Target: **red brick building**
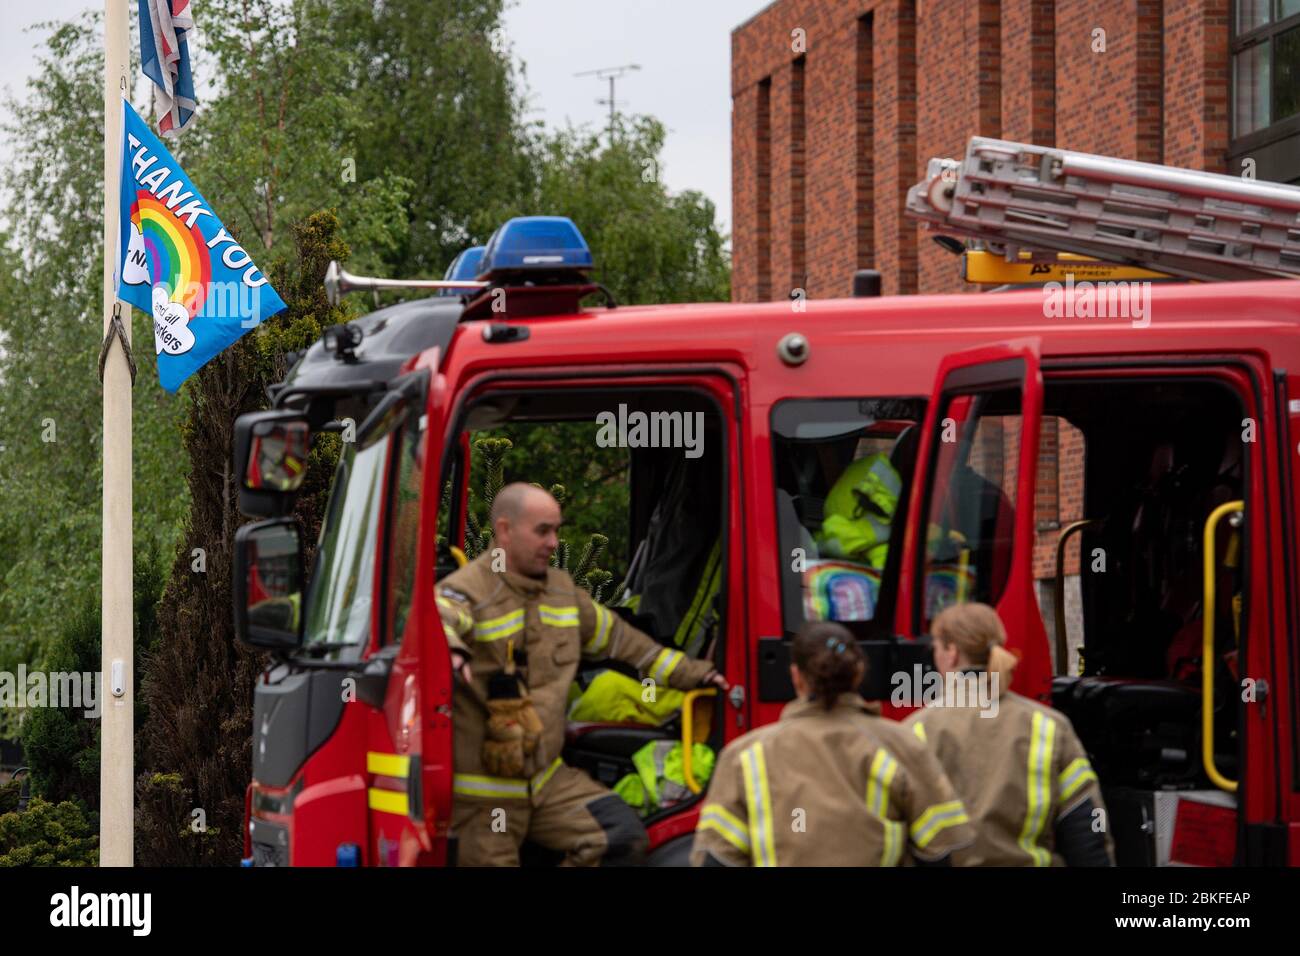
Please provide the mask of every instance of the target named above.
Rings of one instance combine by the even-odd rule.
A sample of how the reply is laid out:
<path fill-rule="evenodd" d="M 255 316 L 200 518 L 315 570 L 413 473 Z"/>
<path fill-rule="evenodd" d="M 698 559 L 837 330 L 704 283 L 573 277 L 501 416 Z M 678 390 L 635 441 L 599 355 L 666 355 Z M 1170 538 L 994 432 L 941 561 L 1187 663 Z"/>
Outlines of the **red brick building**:
<path fill-rule="evenodd" d="M 1300 0 L 777 0 L 732 32 L 733 299 L 741 301 L 783 300 L 800 288 L 813 299 L 848 295 L 853 271 L 869 267 L 882 271 L 884 294 L 969 291 L 959 276 L 957 259 L 930 241 L 903 213 L 907 189 L 922 178 L 929 157 L 962 157 L 969 136 L 981 135 L 1221 172 L 1252 170 L 1258 179 L 1300 183 Z M 1049 611 L 1057 539 L 1064 524 L 1082 517 L 1084 439 L 1067 421 L 1045 419 L 1035 509 L 1040 533 L 1035 558 L 1041 604 Z M 1017 437 L 996 427 L 982 437 L 978 455 L 990 478 L 1011 474 Z M 1077 552 L 1066 567 L 1077 574 Z"/>
<path fill-rule="evenodd" d="M 782 299 L 800 287 L 812 298 L 847 295 L 853 270 L 867 266 L 881 270 L 885 294 L 962 290 L 954 258 L 931 243 L 903 213 L 906 189 L 920 179 L 931 156 L 962 156 L 969 136 L 982 135 L 1222 172 L 1239 172 L 1248 160 L 1259 179 L 1300 183 L 1300 0 L 777 0 L 732 32 L 733 298 L 744 301 Z"/>

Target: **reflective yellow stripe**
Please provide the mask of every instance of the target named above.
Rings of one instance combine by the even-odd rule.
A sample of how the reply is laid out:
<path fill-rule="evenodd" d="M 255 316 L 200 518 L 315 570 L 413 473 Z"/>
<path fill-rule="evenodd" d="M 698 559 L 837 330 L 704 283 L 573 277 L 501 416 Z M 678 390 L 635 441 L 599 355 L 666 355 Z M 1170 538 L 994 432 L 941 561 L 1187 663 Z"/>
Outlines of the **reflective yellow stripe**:
<path fill-rule="evenodd" d="M 606 648 L 612 628 L 613 613 L 600 604 L 593 602 L 597 620 L 594 634 L 584 644 L 584 654 L 595 655 L 603 652 Z"/>
<path fill-rule="evenodd" d="M 762 743 L 756 743 L 741 753 L 741 762 L 744 779 L 748 812 L 748 823 L 754 866 L 771 867 L 777 865 L 774 843 L 771 803 Z"/>
<path fill-rule="evenodd" d="M 681 652 L 665 649 L 658 654 L 650 671 L 650 676 L 660 683 L 666 684 L 670 676 L 684 657 Z"/>
<path fill-rule="evenodd" d="M 711 550 L 699 585 L 691 605 L 682 620 L 674 636 L 674 644 L 681 648 L 694 632 L 699 619 L 707 608 L 707 603 L 718 590 L 718 573 L 720 569 L 720 539 L 718 539 Z"/>
<path fill-rule="evenodd" d="M 1066 801 L 1087 783 L 1098 779 L 1089 762 L 1086 758 L 1077 758 L 1058 776 L 1058 784 L 1061 802 Z"/>
<path fill-rule="evenodd" d="M 457 626 L 456 630 L 458 635 L 462 635 L 470 630 L 473 624 L 472 617 L 462 608 L 441 596 L 437 596 L 436 601 L 439 607 L 444 608 L 452 612 L 456 615 Z"/>
<path fill-rule="evenodd" d="M 696 830 L 712 829 L 731 845 L 746 855 L 750 854 L 751 844 L 745 823 L 718 803 L 704 805 Z"/>
<path fill-rule="evenodd" d="M 896 866 L 901 858 L 906 829 L 904 824 L 900 821 L 884 820 L 884 845 L 882 855 L 881 865 L 885 867 Z"/>
<path fill-rule="evenodd" d="M 410 761 L 409 756 L 375 752 L 367 752 L 367 773 L 400 778 L 408 778 Z"/>
<path fill-rule="evenodd" d="M 569 626 L 578 626 L 579 620 L 577 606 L 556 607 L 544 605 L 539 605 L 539 613 L 542 623 L 552 626 L 562 627 Z"/>
<path fill-rule="evenodd" d="M 474 626 L 476 639 L 484 642 L 497 640 L 511 636 L 524 630 L 524 612 L 522 608 L 504 615 L 493 619 L 476 622 Z"/>
<path fill-rule="evenodd" d="M 453 778 L 453 792 L 464 796 L 527 799 L 529 795 L 529 782 L 523 779 L 494 777 L 482 775 L 455 774 Z"/>
<path fill-rule="evenodd" d="M 562 765 L 562 759 L 556 758 L 548 768 L 534 775 L 530 782 L 531 791 L 534 796 L 539 793 L 553 775 Z"/>
<path fill-rule="evenodd" d="M 918 848 L 923 849 L 943 830 L 970 821 L 959 799 L 931 806 L 912 823 L 911 830 L 912 841 Z"/>
<path fill-rule="evenodd" d="M 913 732 L 917 738 L 924 743 L 927 742 L 926 733 L 922 722 L 918 721 L 913 724 Z"/>
<path fill-rule="evenodd" d="M 1055 721 L 1036 711 L 1032 718 L 1027 779 L 1027 799 L 1026 816 L 1018 842 L 1019 846 L 1029 855 L 1035 866 L 1049 866 L 1051 862 L 1051 853 L 1037 843 L 1046 823 L 1050 801 L 1050 770 L 1055 727 Z"/>
<path fill-rule="evenodd" d="M 877 750 L 870 768 L 866 794 L 866 801 L 869 810 L 880 820 L 887 820 L 889 788 L 897 771 L 898 763 L 887 751 L 882 748 Z"/>
<path fill-rule="evenodd" d="M 404 816 L 408 814 L 408 798 L 406 793 L 375 788 L 368 788 L 368 804 L 370 809 Z"/>

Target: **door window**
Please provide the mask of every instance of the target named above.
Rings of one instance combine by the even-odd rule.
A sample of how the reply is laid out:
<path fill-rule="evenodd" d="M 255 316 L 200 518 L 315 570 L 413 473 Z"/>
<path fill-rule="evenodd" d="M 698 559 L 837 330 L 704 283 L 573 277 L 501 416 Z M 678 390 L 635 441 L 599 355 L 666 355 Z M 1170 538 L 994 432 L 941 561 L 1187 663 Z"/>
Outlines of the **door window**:
<path fill-rule="evenodd" d="M 950 396 L 941 416 L 927 520 L 924 556 L 924 617 L 926 626 L 944 607 L 975 600 L 995 606 L 1004 591 L 1010 569 L 1014 534 L 1014 513 L 1020 454 L 1020 389 L 1010 388 L 996 391 Z"/>

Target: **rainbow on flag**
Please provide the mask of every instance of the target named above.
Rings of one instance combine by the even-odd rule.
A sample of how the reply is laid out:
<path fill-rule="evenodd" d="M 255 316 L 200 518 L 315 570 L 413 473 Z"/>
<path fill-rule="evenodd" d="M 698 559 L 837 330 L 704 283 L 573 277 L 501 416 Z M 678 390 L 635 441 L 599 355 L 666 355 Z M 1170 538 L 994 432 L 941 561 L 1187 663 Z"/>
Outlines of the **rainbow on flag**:
<path fill-rule="evenodd" d="M 117 297 L 152 316 L 160 381 L 164 389 L 175 394 L 182 382 L 242 335 L 287 307 L 248 254 L 228 232 L 172 156 L 128 102 L 124 100 L 119 228 Z"/>

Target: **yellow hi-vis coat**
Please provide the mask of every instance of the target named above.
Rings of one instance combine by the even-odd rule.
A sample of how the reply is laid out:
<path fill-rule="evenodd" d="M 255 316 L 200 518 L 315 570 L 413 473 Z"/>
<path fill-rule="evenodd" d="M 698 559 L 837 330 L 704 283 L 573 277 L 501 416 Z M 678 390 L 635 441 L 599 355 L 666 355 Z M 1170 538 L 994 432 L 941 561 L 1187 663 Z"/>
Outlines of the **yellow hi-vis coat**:
<path fill-rule="evenodd" d="M 454 795 L 460 798 L 524 799 L 534 798 L 558 767 L 565 736 L 566 695 L 582 658 L 596 659 L 611 658 L 630 664 L 660 685 L 683 689 L 696 688 L 714 669 L 708 661 L 689 659 L 682 652 L 662 646 L 595 601 L 563 571 L 552 567 L 543 581 L 506 571 L 494 572 L 487 552 L 443 579 L 437 589 L 437 602 L 449 646 L 469 656 L 473 686 L 456 683 L 453 704 L 454 748 Z M 526 758 L 524 779 L 487 776 L 481 759 L 488 717 L 486 704 L 488 681 L 505 668 L 509 646 L 526 655 L 526 664 L 519 667 L 543 730 L 535 751 Z"/>
<path fill-rule="evenodd" d="M 813 866 L 894 866 L 911 859 L 935 861 L 974 841 L 966 812 L 934 757 L 910 731 L 880 715 L 856 694 L 843 694 L 828 713 L 817 701 L 798 700 L 786 706 L 777 723 L 761 727 L 731 742 L 720 755 L 697 824 L 692 859 L 693 865 Z"/>
<path fill-rule="evenodd" d="M 975 706 L 975 694 L 945 693 L 945 704 L 934 704 L 910 715 L 904 723 L 910 733 L 925 741 L 942 765 L 972 816 L 977 842 L 954 861 L 963 865 L 1029 866 L 1065 865 L 1064 849 L 1075 864 L 1104 865 L 1113 862 L 1113 848 L 1098 779 L 1067 717 L 1051 708 L 1000 687 L 996 711 L 990 706 Z"/>

